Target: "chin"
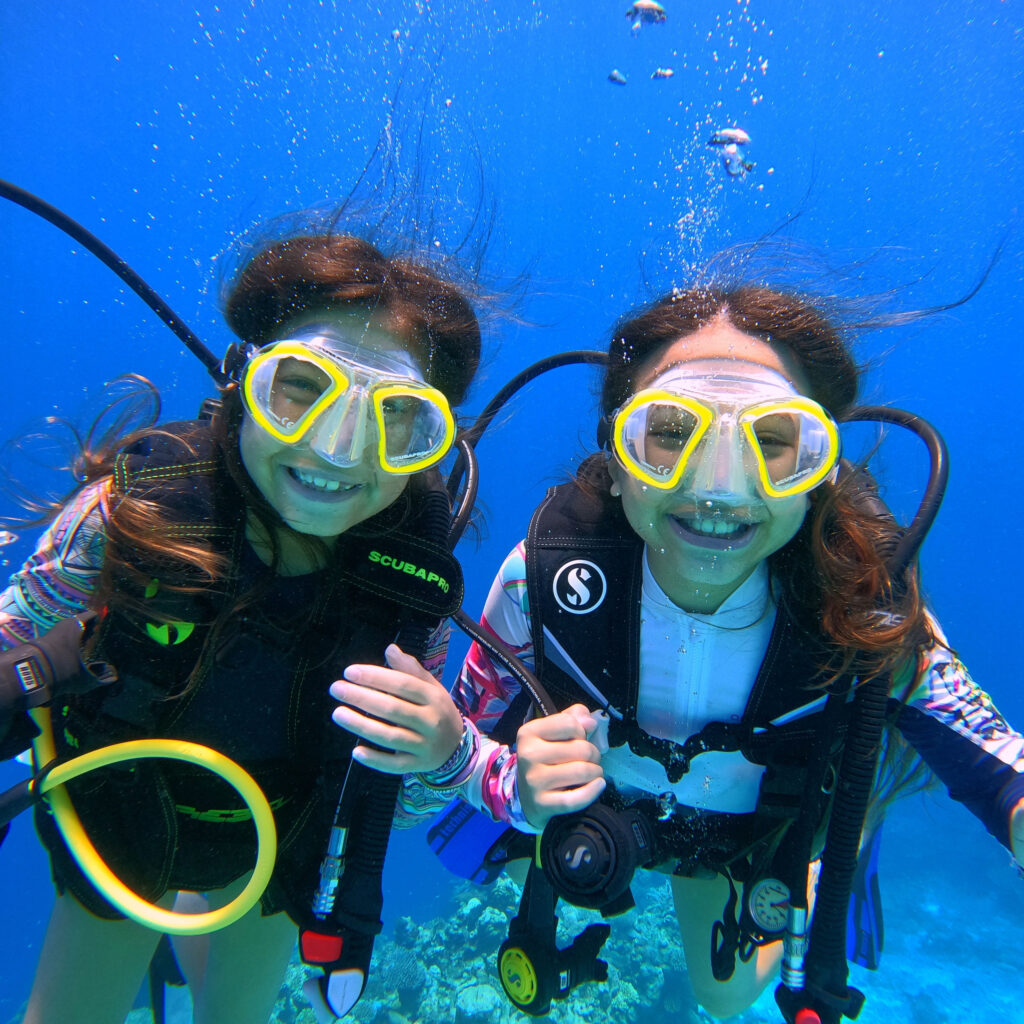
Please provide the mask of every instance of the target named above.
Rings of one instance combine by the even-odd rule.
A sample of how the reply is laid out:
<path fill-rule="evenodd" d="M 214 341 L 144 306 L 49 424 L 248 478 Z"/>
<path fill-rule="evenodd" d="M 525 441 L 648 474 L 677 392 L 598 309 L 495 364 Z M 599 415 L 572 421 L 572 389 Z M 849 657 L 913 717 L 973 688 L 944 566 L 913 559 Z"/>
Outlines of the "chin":
<path fill-rule="evenodd" d="M 348 530 L 353 524 L 349 523 L 335 524 L 313 523 L 282 516 L 284 523 L 294 532 L 306 536 L 327 539 L 336 537 Z"/>

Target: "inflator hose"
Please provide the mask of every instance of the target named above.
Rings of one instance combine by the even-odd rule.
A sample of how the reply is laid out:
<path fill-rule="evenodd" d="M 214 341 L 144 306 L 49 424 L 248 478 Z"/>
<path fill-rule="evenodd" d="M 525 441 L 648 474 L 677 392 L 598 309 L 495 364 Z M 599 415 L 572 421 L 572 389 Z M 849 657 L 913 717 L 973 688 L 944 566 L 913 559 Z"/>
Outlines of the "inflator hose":
<path fill-rule="evenodd" d="M 147 927 L 170 934 L 195 935 L 215 931 L 234 923 L 258 903 L 271 878 L 276 858 L 277 836 L 272 810 L 259 786 L 241 766 L 210 748 L 184 741 L 165 739 L 136 740 L 109 745 L 57 765 L 50 710 L 44 706 L 29 712 L 41 732 L 32 745 L 37 767 L 44 769 L 35 795 L 46 794 L 56 822 L 67 845 L 87 878 L 112 905 L 127 917 Z M 198 914 L 184 914 L 161 908 L 142 899 L 115 876 L 96 850 L 73 807 L 64 784 L 92 770 L 125 761 L 151 758 L 165 758 L 193 764 L 214 772 L 235 789 L 251 811 L 258 844 L 256 863 L 249 881 L 237 897 L 219 909 Z"/>
<path fill-rule="evenodd" d="M 224 385 L 227 381 L 220 368 L 221 361 L 203 343 L 157 293 L 118 255 L 87 229 L 68 215 L 40 198 L 8 181 L 0 179 L 0 197 L 11 201 L 52 224 L 84 247 L 111 270 L 153 310 L 164 324 L 175 333 L 187 348 L 199 359 L 218 385 Z"/>
<path fill-rule="evenodd" d="M 830 1001 L 822 1021 L 839 1020 L 846 1010 L 855 1017 L 864 998 L 847 984 L 846 921 L 851 889 L 860 850 L 860 842 L 881 750 L 889 692 L 888 676 L 879 676 L 858 687 L 838 779 L 838 787 L 829 822 L 806 963 L 806 987 L 812 994 Z M 948 481 L 949 466 L 948 451 L 940 434 L 926 420 L 902 410 L 874 406 L 857 408 L 845 417 L 846 422 L 862 420 L 894 423 L 917 434 L 928 450 L 930 466 L 928 484 L 912 522 L 904 531 L 889 538 L 889 550 L 883 551 L 890 577 L 898 587 L 922 544 L 938 512 Z M 779 989 L 776 998 L 785 1014 L 791 1001 Z"/>

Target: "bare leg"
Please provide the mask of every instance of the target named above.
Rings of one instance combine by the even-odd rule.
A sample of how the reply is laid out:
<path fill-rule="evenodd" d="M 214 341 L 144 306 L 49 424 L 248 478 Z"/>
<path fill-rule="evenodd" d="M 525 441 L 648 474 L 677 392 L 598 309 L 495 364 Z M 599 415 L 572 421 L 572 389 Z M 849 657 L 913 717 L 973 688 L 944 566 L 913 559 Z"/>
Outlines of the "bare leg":
<path fill-rule="evenodd" d="M 717 981 L 712 974 L 710 955 L 711 933 L 714 922 L 720 918 L 729 895 L 728 883 L 723 876 L 710 879 L 671 877 L 672 890 L 686 961 L 688 975 L 698 1002 L 714 1017 L 725 1018 L 738 1014 L 754 1002 L 778 971 L 782 950 L 782 942 L 775 942 L 760 948 L 750 962 L 744 963 L 737 958 L 735 974 L 726 982 Z"/>
<path fill-rule="evenodd" d="M 57 896 L 46 935 L 23 1024 L 119 1024 L 129 1013 L 159 939 L 158 933 L 129 920 L 104 920 L 90 913 L 70 895 Z"/>
<path fill-rule="evenodd" d="M 182 965 L 190 984 L 194 1009 L 194 1024 L 266 1024 L 278 995 L 297 936 L 296 928 L 284 913 L 262 918 L 258 906 L 232 925 L 210 935 L 204 971 L 196 972 L 193 965 Z M 241 891 L 245 878 L 226 889 L 208 894 L 211 907 L 222 906 Z"/>
<path fill-rule="evenodd" d="M 197 992 L 202 986 L 208 958 L 210 935 L 172 936 L 171 943 L 177 963 L 191 992 Z M 180 891 L 175 899 L 174 910 L 181 913 L 203 913 L 210 910 L 209 902 L 203 894 L 190 891 Z"/>
<path fill-rule="evenodd" d="M 714 922 L 720 918 L 729 895 L 729 887 L 725 878 L 720 875 L 712 879 L 671 877 L 673 897 L 686 959 L 688 975 L 698 1001 L 713 1017 L 724 1018 L 737 1014 L 751 1005 L 779 972 L 783 950 L 781 941 L 772 942 L 759 948 L 750 961 L 744 963 L 737 958 L 735 972 L 728 982 L 719 982 L 713 976 L 710 959 L 711 932 Z M 808 906 L 813 913 L 821 861 L 811 863 L 808 878 Z"/>

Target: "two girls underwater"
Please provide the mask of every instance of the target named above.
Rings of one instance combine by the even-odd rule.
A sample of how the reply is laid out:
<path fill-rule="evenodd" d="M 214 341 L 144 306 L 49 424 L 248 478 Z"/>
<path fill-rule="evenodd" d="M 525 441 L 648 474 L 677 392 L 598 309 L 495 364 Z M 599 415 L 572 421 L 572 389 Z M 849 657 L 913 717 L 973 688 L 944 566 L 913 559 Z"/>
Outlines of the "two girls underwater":
<path fill-rule="evenodd" d="M 327 231 L 280 239 L 254 253 L 229 286 L 224 313 L 239 341 L 226 356 L 220 401 L 207 419 L 142 427 L 79 454 L 75 490 L 53 514 L 35 551 L 0 596 L 0 753 L 16 756 L 39 730 L 28 710 L 48 704 L 59 759 L 128 739 L 154 736 L 196 741 L 230 756 L 258 782 L 272 809 L 279 843 L 276 865 L 260 904 L 209 937 L 177 940 L 198 1024 L 268 1020 L 299 932 L 302 957 L 324 969 L 305 989 L 321 1022 L 346 1015 L 363 991 L 381 911 L 380 870 L 393 817 L 408 826 L 458 798 L 527 838 L 611 818 L 646 836 L 638 866 L 668 874 L 694 994 L 712 1016 L 727 1018 L 751 1004 L 782 967 L 788 985 L 799 973 L 843 757 L 854 734 L 851 693 L 881 684 L 886 758 L 865 840 L 893 794 L 917 781 L 923 763 L 1024 862 L 1024 742 L 971 679 L 925 604 L 915 564 L 894 571 L 889 556 L 900 535 L 863 471 L 841 460 L 838 425 L 856 406 L 859 372 L 850 351 L 857 327 L 827 316 L 828 298 L 778 290 L 760 281 L 714 281 L 679 289 L 627 316 L 613 328 L 601 388 L 601 450 L 584 460 L 573 480 L 551 489 L 497 574 L 481 624 L 534 671 L 555 705 L 538 715 L 528 685 L 485 642 L 473 644 L 452 695 L 439 683 L 462 576 L 446 548 L 452 508 L 437 467 L 458 436 L 454 413 L 476 372 L 482 343 L 472 293 L 423 257 L 383 252 L 357 236 Z M 86 831 L 114 872 L 145 899 L 167 909 L 203 894 L 213 908 L 237 897 L 256 855 L 251 812 L 223 782 L 187 764 L 145 761 L 86 775 L 66 786 Z M 28 1024 L 114 1024 L 128 1015 L 160 935 L 119 913 L 83 874 L 42 798 L 35 811 L 58 893 L 24 1021 Z M 345 845 L 330 874 L 326 837 Z M 809 993 L 823 1021 L 837 1009 Z M 624 897 L 587 891 L 592 906 Z M 548 883 L 532 868 L 528 890 Z"/>

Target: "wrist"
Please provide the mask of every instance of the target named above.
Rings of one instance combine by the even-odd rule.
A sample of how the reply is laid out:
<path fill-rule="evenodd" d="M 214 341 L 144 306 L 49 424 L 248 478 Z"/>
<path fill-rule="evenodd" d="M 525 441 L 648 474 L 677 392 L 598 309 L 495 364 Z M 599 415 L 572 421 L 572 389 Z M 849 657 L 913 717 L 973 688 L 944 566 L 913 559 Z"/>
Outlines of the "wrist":
<path fill-rule="evenodd" d="M 519 783 L 518 760 L 512 790 L 512 798 L 508 809 L 509 821 L 517 830 L 529 834 L 540 835 L 544 830 L 548 819 L 546 817 L 543 823 L 537 824 L 535 819 L 543 816 L 536 807 L 531 806 L 529 812 L 523 801 L 521 788 Z"/>
<path fill-rule="evenodd" d="M 430 789 L 455 789 L 469 778 L 475 765 L 480 746 L 480 737 L 475 725 L 462 715 L 463 728 L 459 743 L 449 758 L 440 766 L 429 771 L 416 773 L 417 778 Z"/>

